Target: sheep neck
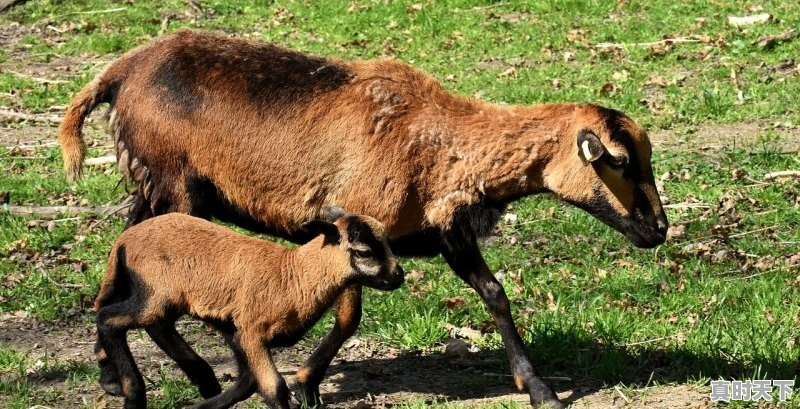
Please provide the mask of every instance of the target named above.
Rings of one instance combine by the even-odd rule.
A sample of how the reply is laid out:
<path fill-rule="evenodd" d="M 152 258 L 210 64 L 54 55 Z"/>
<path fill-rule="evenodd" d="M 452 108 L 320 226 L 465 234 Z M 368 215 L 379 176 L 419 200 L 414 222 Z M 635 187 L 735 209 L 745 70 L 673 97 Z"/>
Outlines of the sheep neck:
<path fill-rule="evenodd" d="M 426 194 L 424 214 L 427 224 L 435 226 L 449 226 L 459 210 L 477 205 L 486 205 L 496 208 L 525 196 L 545 191 L 544 176 L 546 167 L 561 154 L 564 144 L 573 141 L 569 135 L 578 105 L 570 104 L 558 104 L 523 107 L 516 106 L 506 107 L 451 96 L 456 100 L 426 104 L 426 114 L 417 116 L 408 128 L 418 162 L 417 182 Z"/>
<path fill-rule="evenodd" d="M 304 245 L 286 252 L 283 264 L 283 271 L 291 273 L 285 274 L 287 294 L 294 294 L 298 302 L 297 306 L 299 310 L 304 310 L 306 319 L 315 319 L 331 305 L 337 295 L 343 290 L 347 283 L 343 273 L 347 260 L 341 260 L 345 257 L 337 246 L 323 245 L 322 235 L 316 239 Z"/>
<path fill-rule="evenodd" d="M 438 167 L 433 179 L 435 184 L 432 188 L 438 195 L 458 193 L 473 200 L 487 198 L 495 202 L 508 202 L 544 189 L 543 170 L 556 155 L 561 143 L 568 140 L 569 119 L 573 117 L 576 105 L 567 104 L 538 105 L 526 107 L 513 106 L 508 107 L 471 101 L 465 109 L 463 104 L 457 112 L 445 111 L 439 105 L 434 108 L 439 115 L 425 115 L 426 122 L 411 128 L 418 139 L 427 141 Z"/>

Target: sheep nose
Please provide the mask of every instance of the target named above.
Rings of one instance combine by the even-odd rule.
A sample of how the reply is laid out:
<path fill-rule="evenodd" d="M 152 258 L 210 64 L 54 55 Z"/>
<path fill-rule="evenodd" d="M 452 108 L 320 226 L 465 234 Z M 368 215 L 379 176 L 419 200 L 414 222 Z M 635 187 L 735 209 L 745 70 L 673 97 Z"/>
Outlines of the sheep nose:
<path fill-rule="evenodd" d="M 393 273 L 394 276 L 399 277 L 404 279 L 405 273 L 402 267 L 398 264 L 395 269 Z"/>

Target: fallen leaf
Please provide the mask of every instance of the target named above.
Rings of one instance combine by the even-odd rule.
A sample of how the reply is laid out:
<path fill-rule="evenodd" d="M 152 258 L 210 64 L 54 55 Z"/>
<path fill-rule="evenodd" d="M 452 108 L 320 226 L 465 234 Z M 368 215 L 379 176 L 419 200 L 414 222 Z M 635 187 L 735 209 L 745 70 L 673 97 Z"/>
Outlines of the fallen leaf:
<path fill-rule="evenodd" d="M 779 43 L 789 41 L 793 39 L 798 35 L 798 31 L 795 29 L 791 29 L 777 35 L 768 35 L 760 38 L 752 44 L 757 45 L 762 48 L 771 48 Z"/>
<path fill-rule="evenodd" d="M 445 308 L 449 309 L 450 310 L 457 310 L 462 308 L 465 306 L 466 302 L 465 298 L 461 296 L 450 298 L 444 301 Z"/>
<path fill-rule="evenodd" d="M 679 224 L 677 225 L 673 225 L 668 228 L 667 235 L 667 240 L 672 240 L 679 237 L 683 236 L 685 233 L 686 226 L 683 224 Z"/>

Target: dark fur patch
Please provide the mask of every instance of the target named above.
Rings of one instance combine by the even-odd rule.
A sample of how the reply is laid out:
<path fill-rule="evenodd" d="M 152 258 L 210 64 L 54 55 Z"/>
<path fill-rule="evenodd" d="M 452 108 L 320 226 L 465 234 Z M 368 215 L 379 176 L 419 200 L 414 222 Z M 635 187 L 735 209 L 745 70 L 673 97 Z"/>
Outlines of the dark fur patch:
<path fill-rule="evenodd" d="M 160 88 L 164 99 L 168 107 L 175 109 L 180 114 L 184 116 L 189 114 L 198 108 L 204 99 L 198 88 L 200 79 L 197 70 L 193 69 L 197 63 L 193 54 L 188 50 L 180 49 L 168 55 L 155 71 L 153 79 L 154 85 Z"/>
<path fill-rule="evenodd" d="M 186 31 L 177 34 L 177 44 L 171 50 L 169 56 L 156 72 L 154 82 L 158 85 L 164 87 L 165 97 L 170 104 L 178 108 L 183 115 L 190 113 L 202 103 L 203 95 L 221 90 L 245 95 L 253 103 L 273 111 L 295 103 L 301 103 L 309 100 L 318 93 L 334 90 L 347 83 L 353 75 L 340 65 L 325 59 L 297 52 L 266 43 L 248 42 L 227 38 L 211 34 Z"/>
<path fill-rule="evenodd" d="M 613 141 L 623 146 L 629 155 L 629 161 L 624 171 L 623 176 L 637 184 L 643 182 L 643 176 L 634 139 L 624 127 L 624 120 L 628 118 L 625 114 L 619 111 L 607 108 L 598 107 L 601 113 L 606 120 L 606 127 L 609 132 L 609 138 Z"/>
<path fill-rule="evenodd" d="M 382 241 L 377 238 L 368 224 L 362 221 L 359 216 L 350 215 L 346 218 L 347 224 L 347 231 L 348 241 L 352 243 L 362 243 L 368 246 L 372 252 L 374 258 L 383 264 L 387 259 L 387 255 Z"/>

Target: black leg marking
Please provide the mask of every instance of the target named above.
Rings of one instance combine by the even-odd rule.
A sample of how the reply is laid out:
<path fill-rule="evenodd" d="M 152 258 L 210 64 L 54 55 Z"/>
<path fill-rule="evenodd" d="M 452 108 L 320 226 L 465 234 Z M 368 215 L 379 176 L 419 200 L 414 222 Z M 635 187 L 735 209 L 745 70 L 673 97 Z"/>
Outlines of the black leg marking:
<path fill-rule="evenodd" d="M 334 326 L 308 359 L 297 372 L 296 379 L 299 398 L 310 406 L 320 403 L 319 386 L 331 362 L 345 341 L 355 333 L 360 323 L 362 312 L 362 288 L 357 285 L 346 290 L 336 301 L 336 314 Z"/>
<path fill-rule="evenodd" d="M 119 381 L 119 377 L 117 369 L 114 363 L 102 347 L 98 336 L 94 350 L 100 370 L 100 384 L 103 390 L 109 394 L 115 396 L 122 396 L 122 391 Z"/>
<path fill-rule="evenodd" d="M 134 327 L 134 317 L 130 313 L 135 310 L 135 304 L 128 302 L 123 302 L 101 308 L 97 315 L 97 323 L 98 335 L 101 346 L 116 367 L 119 377 L 121 390 L 124 397 L 124 405 L 125 409 L 146 408 L 145 386 L 143 378 L 136 365 L 126 340 L 127 330 Z"/>
<path fill-rule="evenodd" d="M 447 231 L 444 236 L 443 256 L 456 274 L 476 290 L 487 306 L 502 337 L 516 385 L 521 391 L 527 388 L 531 403 L 535 407 L 547 407 L 555 409 L 560 409 L 566 407 L 558 399 L 553 391 L 537 374 L 526 353 L 525 347 L 521 338 L 515 327 L 510 311 L 510 304 L 502 285 L 496 280 L 483 259 L 475 236 L 468 227 L 459 230 Z"/>

